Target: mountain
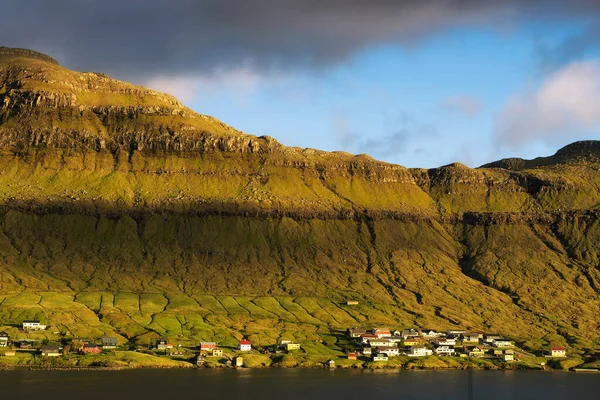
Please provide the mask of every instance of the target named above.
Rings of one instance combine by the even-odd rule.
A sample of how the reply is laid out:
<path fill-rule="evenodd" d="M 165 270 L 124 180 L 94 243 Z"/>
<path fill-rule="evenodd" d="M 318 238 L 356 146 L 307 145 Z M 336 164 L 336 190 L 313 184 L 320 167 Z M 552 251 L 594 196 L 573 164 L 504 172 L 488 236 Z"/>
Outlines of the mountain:
<path fill-rule="evenodd" d="M 216 339 L 229 344 L 245 335 L 258 344 L 271 344 L 283 336 L 303 340 L 321 339 L 332 347 L 341 340 L 334 333 L 349 326 L 383 324 L 398 327 L 417 326 L 440 329 L 455 327 L 496 331 L 514 337 L 532 350 L 555 344 L 566 345 L 580 352 L 594 353 L 600 350 L 599 252 L 600 142 L 580 142 L 565 147 L 551 157 L 533 160 L 502 160 L 473 170 L 459 163 L 433 169 L 409 169 L 361 155 L 285 147 L 272 138 L 247 135 L 211 117 L 195 113 L 173 97 L 113 79 L 101 73 L 70 71 L 46 56 L 29 50 L 0 48 L 0 301 L 0 328 L 34 317 L 42 318 L 63 334 L 98 336 L 115 333 L 131 341 L 144 342 L 163 335 L 185 341 Z M 343 306 L 346 299 L 359 299 L 359 306 Z"/>

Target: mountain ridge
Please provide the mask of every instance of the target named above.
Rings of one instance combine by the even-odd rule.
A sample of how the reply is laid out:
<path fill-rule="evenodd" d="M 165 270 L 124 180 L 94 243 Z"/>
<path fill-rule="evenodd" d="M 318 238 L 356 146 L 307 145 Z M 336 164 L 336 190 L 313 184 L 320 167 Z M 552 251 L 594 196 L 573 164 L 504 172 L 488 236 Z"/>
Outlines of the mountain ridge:
<path fill-rule="evenodd" d="M 292 311 L 294 302 L 319 301 L 337 304 L 349 298 L 361 299 L 361 312 L 343 311 L 353 317 L 326 319 L 319 310 L 301 320 L 290 317 L 285 311 L 261 313 L 262 318 L 275 318 L 267 323 L 301 336 L 321 318 L 328 330 L 345 329 L 345 324 L 395 324 L 399 326 L 460 327 L 498 331 L 522 340 L 532 350 L 554 342 L 588 353 L 600 352 L 600 298 L 600 252 L 595 244 L 600 238 L 600 163 L 594 158 L 598 142 L 576 143 L 557 151 L 559 163 L 512 168 L 470 168 L 457 163 L 433 169 L 410 169 L 360 155 L 285 147 L 272 138 L 247 135 L 215 119 L 192 112 L 172 97 L 108 78 L 99 73 L 77 73 L 25 53 L 0 57 L 0 296 L 26 296 L 0 309 L 0 324 L 15 323 L 24 315 L 44 315 L 63 331 L 79 328 L 76 321 L 63 322 L 60 309 L 42 308 L 36 293 L 62 293 L 85 305 L 91 323 L 130 339 L 149 339 L 153 334 L 181 336 L 182 340 L 210 339 L 207 329 L 266 341 L 256 319 L 230 303 L 278 299 Z M 117 306 L 118 293 L 138 298 L 161 294 L 172 304 L 193 304 L 190 309 L 161 307 L 149 314 Z M 232 313 L 211 315 L 219 306 L 206 302 L 206 296 L 225 296 Z M 113 296 L 112 307 L 101 300 Z M 168 318 L 165 327 L 153 321 Z M 197 322 L 183 323 L 181 316 Z"/>

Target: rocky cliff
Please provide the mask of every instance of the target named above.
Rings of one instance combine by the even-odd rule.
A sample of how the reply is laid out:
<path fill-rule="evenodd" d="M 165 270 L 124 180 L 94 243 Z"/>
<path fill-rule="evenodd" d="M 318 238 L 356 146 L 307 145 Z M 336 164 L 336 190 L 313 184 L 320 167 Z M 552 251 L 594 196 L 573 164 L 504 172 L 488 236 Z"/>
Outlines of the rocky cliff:
<path fill-rule="evenodd" d="M 585 141 L 565 147 L 554 156 L 530 161 L 510 159 L 473 169 L 457 163 L 434 169 L 409 169 L 360 155 L 283 147 L 274 138 L 249 136 L 213 118 L 195 113 L 171 96 L 121 82 L 101 74 L 69 71 L 50 59 L 27 51 L 0 49 L 0 295 L 22 291 L 176 293 L 192 297 L 202 295 L 319 297 L 339 301 L 352 296 L 371 306 L 363 312 L 367 321 L 385 306 L 398 323 L 439 327 L 458 326 L 495 330 L 523 338 L 554 338 L 580 349 L 596 352 L 599 341 L 600 281 L 598 241 L 600 237 L 600 144 Z"/>

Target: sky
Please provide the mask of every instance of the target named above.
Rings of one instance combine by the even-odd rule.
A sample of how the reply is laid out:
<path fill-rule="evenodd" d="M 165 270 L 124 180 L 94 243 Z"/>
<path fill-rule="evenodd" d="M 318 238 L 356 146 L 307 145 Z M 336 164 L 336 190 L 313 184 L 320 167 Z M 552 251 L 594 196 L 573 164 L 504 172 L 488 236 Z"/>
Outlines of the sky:
<path fill-rule="evenodd" d="M 51 55 L 70 69 L 105 72 L 112 76 L 173 94 L 198 113 L 211 115 L 247 133 L 272 136 L 285 145 L 368 154 L 381 160 L 410 167 L 432 168 L 457 161 L 472 167 L 507 157 L 533 158 L 553 154 L 558 148 L 577 140 L 600 139 L 600 0 L 531 0 L 527 1 L 455 0 L 120 0 L 1 0 L 0 45 L 29 48 Z"/>

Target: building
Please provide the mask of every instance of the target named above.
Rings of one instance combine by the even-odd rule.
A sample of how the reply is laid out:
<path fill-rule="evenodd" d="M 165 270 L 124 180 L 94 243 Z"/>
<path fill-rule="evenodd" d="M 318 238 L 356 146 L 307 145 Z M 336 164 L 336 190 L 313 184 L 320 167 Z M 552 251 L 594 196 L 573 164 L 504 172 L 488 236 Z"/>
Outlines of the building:
<path fill-rule="evenodd" d="M 14 357 L 16 354 L 17 353 L 13 350 L 8 350 L 6 351 L 2 354 L 0 354 L 6 357 Z"/>
<path fill-rule="evenodd" d="M 419 332 L 414 329 L 404 329 L 401 333 L 401 337 L 404 339 L 410 338 L 414 338 L 419 336 Z"/>
<path fill-rule="evenodd" d="M 404 339 L 403 342 L 404 346 L 408 346 L 410 347 L 414 346 L 418 346 L 422 344 L 423 343 L 422 339 L 418 338 L 406 338 L 408 339 Z"/>
<path fill-rule="evenodd" d="M 391 335 L 391 333 L 389 329 L 385 328 L 375 328 L 377 329 L 373 329 L 373 335 L 377 336 L 377 338 L 390 337 Z"/>
<path fill-rule="evenodd" d="M 218 348 L 214 348 L 216 349 L 213 349 L 211 354 L 212 354 L 213 357 L 222 357 L 223 355 L 223 350 Z"/>
<path fill-rule="evenodd" d="M 388 355 L 386 353 L 382 353 L 376 352 L 372 354 L 371 359 L 373 362 L 388 361 L 389 359 Z"/>
<path fill-rule="evenodd" d="M 502 337 L 501 335 L 494 333 L 486 333 L 488 334 L 484 334 L 484 338 L 483 339 L 485 343 L 487 343 L 492 344 L 494 340 L 499 339 L 503 338 Z"/>
<path fill-rule="evenodd" d="M 238 356 L 233 358 L 233 365 L 236 367 L 243 367 L 244 363 L 243 362 L 243 358 Z"/>
<path fill-rule="evenodd" d="M 393 342 L 387 339 L 370 339 L 368 342 L 369 345 L 374 348 L 379 347 L 384 347 L 389 346 L 394 343 Z"/>
<path fill-rule="evenodd" d="M 354 327 L 352 328 L 348 328 L 347 333 L 348 336 L 352 338 L 358 338 L 367 333 L 365 328 Z"/>
<path fill-rule="evenodd" d="M 510 361 L 514 361 L 514 354 L 512 353 L 505 353 L 501 355 L 501 359 L 506 362 Z"/>
<path fill-rule="evenodd" d="M 370 347 L 364 347 L 362 351 L 363 355 L 368 356 L 370 356 L 372 353 L 372 348 Z"/>
<path fill-rule="evenodd" d="M 449 330 L 446 332 L 447 336 L 455 336 L 453 337 L 459 336 L 465 333 L 467 331 L 463 330 Z"/>
<path fill-rule="evenodd" d="M 484 337 L 478 333 L 470 332 L 468 332 L 462 335 L 462 342 L 465 343 L 479 343 L 480 339 Z"/>
<path fill-rule="evenodd" d="M 238 351 L 251 351 L 252 347 L 251 346 L 251 342 L 245 339 L 240 341 L 238 349 L 240 350 Z"/>
<path fill-rule="evenodd" d="M 160 339 L 159 341 L 158 339 L 156 346 L 157 350 L 164 351 L 165 351 L 168 349 L 172 349 L 173 347 L 173 345 L 167 342 L 168 341 L 164 339 Z"/>
<path fill-rule="evenodd" d="M 454 338 L 441 338 L 441 337 L 434 340 L 435 345 L 440 346 L 449 346 L 453 347 L 456 346 L 456 339 Z"/>
<path fill-rule="evenodd" d="M 54 346 L 49 345 L 45 346 L 42 346 L 41 351 L 41 355 L 45 357 L 57 357 L 61 355 L 60 348 L 59 346 Z"/>
<path fill-rule="evenodd" d="M 444 334 L 431 329 L 426 329 L 421 332 L 421 335 L 425 338 L 431 339 L 439 337 L 444 335 Z"/>
<path fill-rule="evenodd" d="M 478 346 L 477 346 L 473 348 L 468 352 L 468 356 L 473 358 L 482 357 L 485 353 L 484 349 L 482 347 Z"/>
<path fill-rule="evenodd" d="M 552 357 L 566 357 L 566 349 L 561 347 L 553 347 L 549 349 L 549 356 Z"/>
<path fill-rule="evenodd" d="M 9 335 L 5 332 L 0 332 L 0 347 L 7 347 L 9 340 Z"/>
<path fill-rule="evenodd" d="M 456 352 L 454 348 L 449 346 L 439 346 L 435 348 L 435 351 L 436 355 L 445 356 L 452 356 L 456 354 Z"/>
<path fill-rule="evenodd" d="M 358 305 L 359 303 L 358 301 L 354 300 L 347 300 L 346 303 L 346 305 L 350 305 L 348 306 L 354 305 Z"/>
<path fill-rule="evenodd" d="M 376 335 L 372 334 L 363 334 L 360 336 L 363 344 L 365 344 L 369 342 L 370 340 L 374 339 L 378 339 L 378 337 Z"/>
<path fill-rule="evenodd" d="M 400 355 L 399 354 L 399 348 L 395 346 L 381 346 L 377 348 L 377 352 L 387 354 L 388 357 L 392 357 Z"/>
<path fill-rule="evenodd" d="M 336 366 L 335 360 L 331 359 L 327 361 L 327 364 L 329 368 L 335 368 Z"/>
<path fill-rule="evenodd" d="M 287 343 L 285 343 L 284 347 L 286 351 L 297 351 L 301 349 L 301 347 L 299 343 L 289 342 Z"/>
<path fill-rule="evenodd" d="M 81 354 L 98 354 L 102 352 L 101 348 L 97 345 L 88 343 L 83 345 L 80 349 Z"/>
<path fill-rule="evenodd" d="M 415 347 L 411 347 L 410 352 L 409 350 L 408 356 L 413 357 L 420 357 L 429 356 L 433 354 L 433 350 L 423 347 L 413 346 Z"/>
<path fill-rule="evenodd" d="M 44 330 L 46 329 L 46 325 L 42 325 L 39 320 L 24 320 L 22 324 L 22 329 L 24 330 L 31 331 L 40 330 Z"/>
<path fill-rule="evenodd" d="M 513 346 L 513 342 L 511 340 L 502 338 L 498 338 L 493 340 L 492 345 L 495 347 L 501 348 L 506 347 L 511 347 Z"/>
<path fill-rule="evenodd" d="M 350 360 L 357 360 L 358 356 L 356 352 L 351 352 L 347 354 L 347 359 Z"/>
<path fill-rule="evenodd" d="M 104 337 L 100 340 L 102 340 L 102 347 L 105 349 L 113 349 L 117 347 L 118 341 L 116 337 Z"/>
<path fill-rule="evenodd" d="M 201 342 L 199 348 L 200 352 L 212 352 L 215 348 L 216 350 L 217 346 L 215 342 Z"/>

